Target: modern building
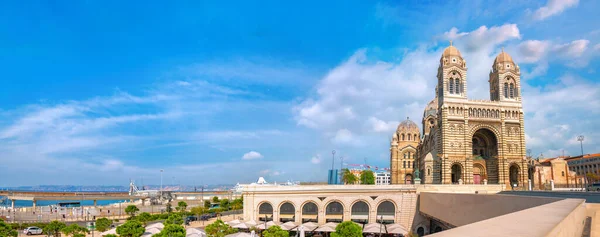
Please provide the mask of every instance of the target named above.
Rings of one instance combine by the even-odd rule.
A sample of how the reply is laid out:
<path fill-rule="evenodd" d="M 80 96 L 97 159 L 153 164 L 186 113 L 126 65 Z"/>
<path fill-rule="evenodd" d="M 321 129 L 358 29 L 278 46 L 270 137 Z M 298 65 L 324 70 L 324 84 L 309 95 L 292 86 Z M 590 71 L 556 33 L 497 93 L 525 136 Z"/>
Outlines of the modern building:
<path fill-rule="evenodd" d="M 437 73 L 437 83 L 434 99 L 426 106 L 422 120 L 423 137 L 418 141 L 414 141 L 419 134 L 414 132 L 414 125 L 409 121 L 404 121 L 392 138 L 391 166 L 392 170 L 392 183 L 402 180 L 400 174 L 404 175 L 405 183 L 410 178 L 408 168 L 413 166 L 407 164 L 406 173 L 404 169 L 404 153 L 417 153 L 416 166 L 420 173 L 422 183 L 431 184 L 483 184 L 484 180 L 491 184 L 526 185 L 528 165 L 525 152 L 524 121 L 520 89 L 520 68 L 504 50 L 496 57 L 489 73 L 489 78 L 479 78 L 475 80 L 488 80 L 490 89 L 490 100 L 470 100 L 467 95 L 468 82 L 467 77 L 467 63 L 458 49 L 450 43 L 441 56 Z M 406 145 L 410 148 L 402 153 L 395 151 L 400 149 L 402 140 L 410 143 Z M 414 144 L 419 144 L 413 151 Z"/>
<path fill-rule="evenodd" d="M 378 185 L 390 185 L 391 183 L 391 175 L 389 171 L 381 171 L 383 172 L 378 172 L 374 173 L 375 175 L 375 184 Z"/>
<path fill-rule="evenodd" d="M 340 173 L 338 170 L 334 169 L 330 170 L 328 170 L 328 181 L 327 183 L 331 185 L 340 184 L 341 184 L 341 178 L 339 174 Z"/>
<path fill-rule="evenodd" d="M 568 165 L 570 170 L 575 172 L 579 175 L 593 174 L 597 176 L 600 175 L 600 152 L 595 154 L 588 154 L 580 156 L 576 156 L 564 158 Z"/>

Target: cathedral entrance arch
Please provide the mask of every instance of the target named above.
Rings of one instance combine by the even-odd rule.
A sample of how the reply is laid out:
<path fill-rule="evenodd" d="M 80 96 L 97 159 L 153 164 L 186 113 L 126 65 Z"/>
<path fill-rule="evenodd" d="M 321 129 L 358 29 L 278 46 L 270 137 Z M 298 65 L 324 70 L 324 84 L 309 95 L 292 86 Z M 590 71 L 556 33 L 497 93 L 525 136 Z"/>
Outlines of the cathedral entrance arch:
<path fill-rule="evenodd" d="M 476 163 L 473 166 L 473 184 L 481 184 L 483 183 L 483 179 L 485 179 L 485 170 L 482 164 Z"/>
<path fill-rule="evenodd" d="M 496 133 L 489 128 L 485 127 L 480 127 L 473 133 L 472 140 L 472 153 L 474 161 L 481 161 L 485 163 L 485 167 L 482 171 L 485 175 L 488 180 L 488 183 L 497 184 L 498 182 L 498 139 Z"/>
<path fill-rule="evenodd" d="M 462 168 L 460 164 L 453 164 L 451 168 L 451 179 L 453 184 L 459 183 L 459 179 L 461 179 Z"/>
<path fill-rule="evenodd" d="M 413 178 L 411 174 L 407 174 L 405 177 L 405 184 L 412 184 L 412 182 Z"/>
<path fill-rule="evenodd" d="M 509 170 L 509 176 L 511 187 L 514 187 L 516 183 L 516 186 L 519 186 L 518 178 L 519 176 L 519 166 L 516 164 L 511 164 Z"/>

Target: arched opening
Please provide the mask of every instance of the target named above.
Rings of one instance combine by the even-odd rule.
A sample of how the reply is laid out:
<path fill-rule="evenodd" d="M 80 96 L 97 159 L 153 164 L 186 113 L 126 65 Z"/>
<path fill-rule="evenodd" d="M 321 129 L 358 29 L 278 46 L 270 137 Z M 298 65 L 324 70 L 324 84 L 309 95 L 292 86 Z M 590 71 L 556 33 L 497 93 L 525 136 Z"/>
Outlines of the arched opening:
<path fill-rule="evenodd" d="M 485 162 L 485 168 L 484 172 L 488 179 L 488 183 L 493 184 L 498 184 L 498 169 L 497 164 L 498 148 L 498 144 L 496 135 L 490 130 L 486 128 L 481 128 L 474 133 L 472 139 L 473 160 L 483 159 Z"/>
<path fill-rule="evenodd" d="M 425 235 L 425 231 L 423 227 L 418 227 L 417 230 L 417 235 L 420 237 Z"/>
<path fill-rule="evenodd" d="M 259 207 L 259 220 L 262 221 L 272 221 L 273 219 L 273 208 L 271 204 L 269 203 L 261 203 Z"/>
<path fill-rule="evenodd" d="M 480 164 L 474 164 L 473 167 L 473 184 L 483 184 L 483 179 L 486 179 L 485 175 L 485 171 L 484 167 Z"/>
<path fill-rule="evenodd" d="M 280 206 L 279 215 L 279 222 L 283 222 L 282 223 L 295 220 L 295 208 L 293 204 L 288 202 L 286 202 Z"/>
<path fill-rule="evenodd" d="M 326 211 L 325 216 L 326 222 L 336 222 L 341 223 L 343 220 L 343 207 L 341 203 L 336 201 L 329 203 L 326 207 Z"/>
<path fill-rule="evenodd" d="M 518 186 L 519 186 L 519 179 L 518 181 L 519 175 L 519 168 L 517 164 L 511 164 L 509 170 L 509 175 L 510 183 L 511 187 Z"/>
<path fill-rule="evenodd" d="M 405 184 L 412 184 L 413 178 L 412 174 L 407 174 L 405 177 Z"/>
<path fill-rule="evenodd" d="M 377 223 L 388 224 L 394 223 L 395 217 L 395 204 L 390 201 L 383 201 L 378 205 L 377 210 Z"/>
<path fill-rule="evenodd" d="M 359 201 L 355 203 L 354 203 L 351 208 L 351 220 L 355 222 L 364 224 L 368 223 L 369 213 L 369 207 L 367 203 L 363 201 Z"/>
<path fill-rule="evenodd" d="M 302 223 L 309 222 L 313 222 L 318 223 L 318 206 L 313 202 L 309 202 L 305 204 L 304 204 L 302 208 L 302 214 L 301 212 L 302 218 Z"/>
<path fill-rule="evenodd" d="M 460 165 L 458 164 L 453 164 L 451 167 L 451 180 L 453 184 L 455 184 L 459 183 L 459 179 L 463 178 L 461 177 L 462 169 Z"/>

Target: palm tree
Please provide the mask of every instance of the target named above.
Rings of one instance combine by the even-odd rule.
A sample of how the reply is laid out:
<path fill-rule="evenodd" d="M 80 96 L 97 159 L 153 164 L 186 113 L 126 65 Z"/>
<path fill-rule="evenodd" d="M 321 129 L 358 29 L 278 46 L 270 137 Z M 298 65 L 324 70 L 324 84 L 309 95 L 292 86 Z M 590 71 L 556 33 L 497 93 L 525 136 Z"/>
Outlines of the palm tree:
<path fill-rule="evenodd" d="M 342 180 L 344 183 L 345 184 L 353 184 L 357 182 L 357 177 L 348 169 L 346 168 L 342 170 Z"/>

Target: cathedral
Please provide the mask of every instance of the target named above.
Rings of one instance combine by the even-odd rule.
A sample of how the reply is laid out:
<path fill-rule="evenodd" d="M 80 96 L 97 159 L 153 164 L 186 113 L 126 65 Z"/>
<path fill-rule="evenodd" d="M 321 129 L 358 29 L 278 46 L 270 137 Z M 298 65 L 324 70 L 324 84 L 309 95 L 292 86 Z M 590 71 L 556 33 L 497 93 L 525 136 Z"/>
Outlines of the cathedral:
<path fill-rule="evenodd" d="M 522 186 L 527 180 L 527 162 L 525 158 L 524 119 L 520 89 L 520 68 L 506 52 L 502 51 L 495 59 L 489 74 L 490 100 L 469 100 L 467 94 L 467 63 L 457 48 L 450 43 L 441 56 L 437 73 L 437 85 L 435 91 L 435 98 L 427 104 L 423 113 L 421 134 L 417 125 L 408 119 L 400 123 L 397 130 L 392 137 L 390 155 L 392 184 L 407 184 L 415 181 L 427 184 L 504 184 L 514 186 Z"/>

